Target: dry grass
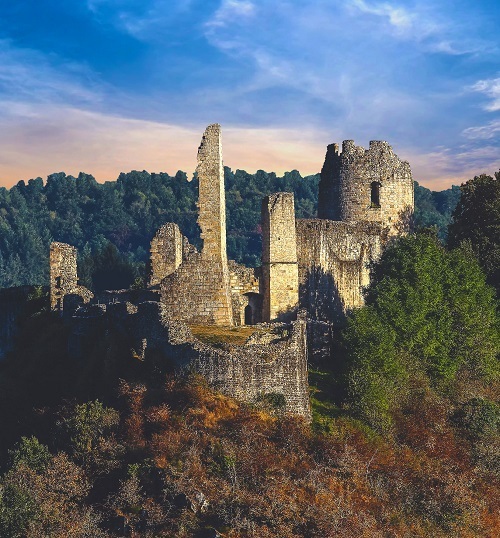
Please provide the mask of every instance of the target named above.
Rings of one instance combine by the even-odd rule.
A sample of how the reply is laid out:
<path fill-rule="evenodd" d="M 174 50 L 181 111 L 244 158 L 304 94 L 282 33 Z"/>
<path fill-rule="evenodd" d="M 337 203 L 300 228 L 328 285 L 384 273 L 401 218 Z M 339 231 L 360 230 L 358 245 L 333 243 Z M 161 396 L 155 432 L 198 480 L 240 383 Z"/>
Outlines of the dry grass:
<path fill-rule="evenodd" d="M 228 327 L 201 325 L 190 325 L 190 328 L 194 336 L 204 343 L 213 345 L 222 344 L 243 345 L 250 336 L 257 330 L 262 331 L 262 329 L 257 329 L 252 326 Z"/>

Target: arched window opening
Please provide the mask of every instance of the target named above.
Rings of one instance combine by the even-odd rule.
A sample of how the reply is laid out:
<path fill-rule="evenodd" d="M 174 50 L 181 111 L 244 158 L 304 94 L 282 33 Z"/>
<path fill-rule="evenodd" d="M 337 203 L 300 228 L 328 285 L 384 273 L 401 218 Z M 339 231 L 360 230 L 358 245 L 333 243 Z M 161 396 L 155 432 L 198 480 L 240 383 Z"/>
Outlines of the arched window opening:
<path fill-rule="evenodd" d="M 380 208 L 380 189 L 381 185 L 380 183 L 375 181 L 371 183 L 371 203 L 370 207 L 373 208 Z"/>

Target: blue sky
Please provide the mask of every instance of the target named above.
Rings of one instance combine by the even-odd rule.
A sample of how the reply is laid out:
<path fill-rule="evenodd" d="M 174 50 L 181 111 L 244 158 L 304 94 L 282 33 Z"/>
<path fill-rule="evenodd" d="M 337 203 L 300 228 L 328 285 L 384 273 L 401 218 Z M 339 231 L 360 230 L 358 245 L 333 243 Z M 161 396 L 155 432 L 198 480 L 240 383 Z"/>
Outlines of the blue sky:
<path fill-rule="evenodd" d="M 0 3 L 0 186 L 56 171 L 93 173 L 99 180 L 115 179 L 120 171 L 140 170 L 176 172 L 179 168 L 191 173 L 196 166 L 196 150 L 206 124 L 220 122 L 223 128 L 225 164 L 234 169 L 282 171 L 296 168 L 304 174 L 320 171 L 327 143 L 351 139 L 365 147 L 371 139 L 389 140 L 400 157 L 409 160 L 416 180 L 433 189 L 443 189 L 483 172 L 492 173 L 500 168 L 500 5 L 497 0 L 416 0 L 412 1 L 332 0 L 20 0 Z"/>

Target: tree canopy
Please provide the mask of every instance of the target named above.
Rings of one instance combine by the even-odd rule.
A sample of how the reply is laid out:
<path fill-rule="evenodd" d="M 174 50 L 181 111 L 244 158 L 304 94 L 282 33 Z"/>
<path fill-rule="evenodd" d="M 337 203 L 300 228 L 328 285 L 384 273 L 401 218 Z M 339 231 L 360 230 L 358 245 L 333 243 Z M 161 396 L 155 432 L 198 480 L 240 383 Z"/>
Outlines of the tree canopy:
<path fill-rule="evenodd" d="M 377 426 L 384 427 L 390 419 L 391 406 L 403 395 L 409 379 L 415 376 L 426 379 L 437 390 L 446 390 L 461 376 L 484 380 L 499 377 L 497 357 L 500 350 L 499 326 L 493 289 L 486 284 L 484 274 L 473 256 L 464 248 L 448 251 L 430 234 L 421 233 L 396 240 L 384 253 L 379 263 L 374 266 L 371 284 L 367 291 L 365 307 L 353 312 L 344 335 L 349 358 L 348 386 L 355 411 Z"/>
<path fill-rule="evenodd" d="M 449 227 L 448 244 L 452 247 L 457 247 L 463 242 L 470 242 L 473 251 L 487 275 L 488 282 L 500 292 L 500 171 L 493 176 L 483 175 L 477 176 L 467 182 L 460 187 L 461 197 L 452 215 L 453 220 Z"/>

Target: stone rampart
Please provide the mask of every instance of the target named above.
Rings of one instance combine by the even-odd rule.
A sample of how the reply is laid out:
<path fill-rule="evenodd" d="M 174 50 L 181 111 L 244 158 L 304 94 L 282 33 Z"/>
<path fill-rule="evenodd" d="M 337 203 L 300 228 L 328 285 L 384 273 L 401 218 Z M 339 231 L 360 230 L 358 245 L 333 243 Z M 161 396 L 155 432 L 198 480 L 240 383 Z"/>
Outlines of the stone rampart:
<path fill-rule="evenodd" d="M 290 324 L 281 324 L 275 335 L 266 333 L 267 339 L 254 338 L 246 345 L 227 345 L 223 350 L 204 343 L 195 338 L 187 325 L 178 319 L 171 319 L 169 309 L 161 303 L 147 302 L 135 306 L 124 303 L 109 305 L 87 305 L 77 310 L 72 321 L 69 350 L 75 358 L 85 357 L 89 352 L 89 345 L 97 341 L 97 335 L 111 347 L 113 335 L 123 350 L 128 348 L 137 359 L 147 362 L 152 356 L 157 363 L 197 372 L 205 377 L 213 388 L 227 395 L 249 403 L 256 403 L 270 395 L 282 395 L 284 407 L 281 411 L 310 418 L 310 410 L 308 389 L 307 352 L 307 332 L 305 319 L 301 317 Z"/>

